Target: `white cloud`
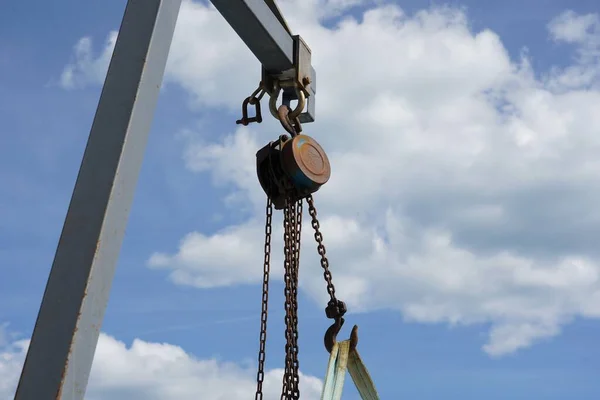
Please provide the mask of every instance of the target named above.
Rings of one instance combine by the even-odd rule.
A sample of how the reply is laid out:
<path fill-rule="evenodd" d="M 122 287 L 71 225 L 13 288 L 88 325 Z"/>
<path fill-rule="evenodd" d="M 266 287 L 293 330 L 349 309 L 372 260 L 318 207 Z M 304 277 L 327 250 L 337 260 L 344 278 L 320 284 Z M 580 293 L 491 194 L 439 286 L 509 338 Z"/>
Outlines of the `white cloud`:
<path fill-rule="evenodd" d="M 555 69 L 551 72 L 547 85 L 552 89 L 583 88 L 591 86 L 599 90 L 598 79 L 600 75 L 600 16 L 596 14 L 580 15 L 572 11 L 566 11 L 549 22 L 548 26 L 551 36 L 558 43 L 564 42 L 577 45 L 576 51 L 577 55 L 576 62 L 563 70 Z"/>
<path fill-rule="evenodd" d="M 598 34 L 598 30 L 600 27 L 600 17 L 596 14 L 579 15 L 573 11 L 569 10 L 558 16 L 549 23 L 549 29 L 552 35 L 556 40 L 560 40 L 572 43 L 584 43 L 589 40 L 594 38 Z"/>
<path fill-rule="evenodd" d="M 9 333 L 7 329 L 8 324 L 4 323 L 0 325 L 0 399 L 11 399 L 19 377 L 21 367 L 25 357 L 28 341 L 10 341 L 9 337 Z"/>
<path fill-rule="evenodd" d="M 104 80 L 116 41 L 117 37 L 117 32 L 112 30 L 107 37 L 105 47 L 99 56 L 94 56 L 92 48 L 92 40 L 89 36 L 81 38 L 74 47 L 74 60 L 64 68 L 59 81 L 60 86 L 66 89 L 73 89 L 82 87 L 93 84 L 101 84 Z"/>
<path fill-rule="evenodd" d="M 183 284 L 187 284 L 202 288 L 206 288 L 243 283 L 255 283 L 262 275 L 262 269 L 251 267 L 257 264 L 256 255 L 260 256 L 254 249 L 262 247 L 260 236 L 255 233 L 258 222 L 238 227 L 231 231 L 208 236 L 195 232 L 189 234 L 181 241 L 179 252 L 173 256 L 161 253 L 154 253 L 149 261 L 149 265 L 154 268 L 165 268 L 172 269 L 174 265 L 178 266 L 171 275 L 172 282 Z M 197 273 L 196 269 L 197 265 L 204 265 L 201 275 Z"/>
<path fill-rule="evenodd" d="M 559 333 L 562 326 L 576 317 L 597 318 L 600 314 L 599 253 L 594 239 L 600 235 L 599 188 L 600 101 L 597 16 L 562 15 L 548 25 L 554 39 L 574 45 L 578 56 L 569 66 L 534 72 L 525 54 L 518 60 L 511 60 L 498 35 L 488 30 L 473 32 L 463 11 L 447 7 L 424 10 L 410 16 L 394 5 L 373 6 L 358 19 L 347 16 L 331 29 L 324 26 L 323 2 L 288 0 L 279 4 L 293 29 L 297 29 L 311 46 L 318 75 L 318 121 L 305 127 L 305 132 L 319 140 L 331 158 L 332 178 L 315 197 L 339 296 L 354 310 L 394 309 L 413 322 L 462 324 L 491 323 L 489 339 L 483 350 L 494 356 L 506 354 Z M 158 253 L 150 259 L 153 266 L 170 269 L 173 281 L 201 287 L 259 282 L 262 257 L 264 198 L 254 174 L 254 153 L 281 130 L 271 121 L 225 135 L 215 135 L 213 141 L 192 139 L 184 157 L 190 170 L 211 174 L 215 182 L 231 188 L 228 206 L 247 205 L 248 220 L 218 233 L 188 233 L 173 254 Z M 259 77 L 256 62 L 217 12 L 202 5 L 185 2 L 168 68 L 168 79 L 179 84 L 206 106 L 225 106 L 235 111 Z M 308 223 L 303 227 L 302 287 L 318 301 L 324 300 L 325 290 Z M 273 248 L 279 258 L 280 241 Z M 280 240 L 280 222 L 274 236 Z"/>
<path fill-rule="evenodd" d="M 180 347 L 163 343 L 151 343 L 136 338 L 128 348 L 125 343 L 105 334 L 101 334 L 99 340 L 86 396 L 87 400 L 119 400 L 123 399 L 164 400 L 176 398 L 182 400 L 202 398 L 220 400 L 240 400 L 250 398 L 256 390 L 255 376 L 255 366 L 244 367 L 234 363 L 224 362 L 214 359 L 200 360 L 187 353 Z M 12 398 L 28 346 L 27 339 L 0 346 L 0 399 Z M 266 400 L 279 399 L 281 389 L 282 369 L 266 371 L 263 391 Z M 302 397 L 308 399 L 319 399 L 322 386 L 321 380 L 314 377 L 300 374 Z"/>

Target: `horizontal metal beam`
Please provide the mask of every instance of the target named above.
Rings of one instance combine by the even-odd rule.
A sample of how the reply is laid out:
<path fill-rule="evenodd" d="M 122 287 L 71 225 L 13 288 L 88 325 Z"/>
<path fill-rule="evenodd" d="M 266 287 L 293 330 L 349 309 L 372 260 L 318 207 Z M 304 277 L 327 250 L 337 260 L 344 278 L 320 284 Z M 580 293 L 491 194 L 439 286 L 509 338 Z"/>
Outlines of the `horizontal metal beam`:
<path fill-rule="evenodd" d="M 182 0 L 129 0 L 126 8 L 69 207 L 14 400 L 83 400 L 101 327 L 136 185 L 175 27 Z"/>
<path fill-rule="evenodd" d="M 277 73 L 288 70 L 293 67 L 294 62 L 293 51 L 293 41 L 292 37 L 268 6 L 264 0 L 211 0 L 212 3 L 242 40 L 257 58 L 265 69 L 269 72 Z"/>

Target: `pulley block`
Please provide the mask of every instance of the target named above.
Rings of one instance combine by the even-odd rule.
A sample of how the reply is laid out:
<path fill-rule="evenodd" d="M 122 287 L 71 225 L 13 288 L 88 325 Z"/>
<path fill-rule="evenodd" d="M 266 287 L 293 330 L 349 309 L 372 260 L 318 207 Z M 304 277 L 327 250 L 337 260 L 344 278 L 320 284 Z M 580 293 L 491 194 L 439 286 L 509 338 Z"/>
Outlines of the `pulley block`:
<path fill-rule="evenodd" d="M 286 198 L 290 198 L 292 202 L 299 200 L 315 192 L 329 180 L 331 172 L 329 160 L 324 150 L 314 139 L 307 135 L 299 134 L 292 137 L 281 135 L 277 141 L 271 142 L 257 152 L 257 169 L 258 179 L 264 191 L 272 201 L 275 209 L 280 210 L 284 208 Z"/>

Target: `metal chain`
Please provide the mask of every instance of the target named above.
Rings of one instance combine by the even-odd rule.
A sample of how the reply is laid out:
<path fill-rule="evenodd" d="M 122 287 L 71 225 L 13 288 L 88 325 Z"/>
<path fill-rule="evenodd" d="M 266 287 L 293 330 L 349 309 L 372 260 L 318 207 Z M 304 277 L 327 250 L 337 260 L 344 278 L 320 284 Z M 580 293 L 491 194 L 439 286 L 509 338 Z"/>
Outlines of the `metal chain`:
<path fill-rule="evenodd" d="M 291 308 L 291 264 L 290 260 L 291 256 L 290 247 L 290 218 L 288 205 L 286 200 L 283 223 L 284 227 L 284 277 L 285 315 L 284 319 L 285 323 L 285 335 L 286 339 L 285 354 L 285 366 L 283 378 L 283 382 L 281 400 L 286 400 L 290 398 L 291 394 L 291 386 L 292 382 L 290 381 L 291 367 L 290 347 L 292 339 Z"/>
<path fill-rule="evenodd" d="M 302 223 L 303 203 L 303 199 L 299 199 L 296 205 L 296 242 L 297 246 L 296 251 L 296 260 L 298 267 L 297 271 L 299 275 L 300 248 L 301 240 Z"/>
<path fill-rule="evenodd" d="M 291 204 L 290 211 L 291 211 L 292 243 L 292 247 L 293 261 L 292 265 L 293 269 L 292 280 L 292 294 L 291 298 L 292 302 L 292 346 L 291 350 L 292 362 L 292 399 L 299 399 L 300 395 L 299 386 L 299 362 L 298 355 L 299 351 L 298 342 L 298 304 L 297 300 L 298 296 L 299 270 L 299 261 L 301 240 L 301 224 L 302 200 L 298 200 L 295 204 Z"/>
<path fill-rule="evenodd" d="M 285 366 L 282 385 L 281 400 L 300 400 L 299 380 L 298 311 L 297 295 L 298 297 L 299 266 L 301 242 L 303 200 L 292 201 L 289 197 L 283 210 L 284 244 L 284 255 L 285 335 L 286 339 L 285 352 Z M 268 198 L 266 212 L 265 239 L 265 250 L 263 284 L 259 362 L 257 377 L 257 389 L 255 400 L 263 400 L 262 387 L 264 379 L 264 372 L 268 303 L 271 240 L 273 204 Z M 327 317 L 339 320 L 346 311 L 344 303 L 338 300 L 336 296 L 322 235 L 313 198 L 310 194 L 306 199 L 309 207 L 309 212 L 319 255 L 324 277 L 327 284 L 327 290 L 331 298 L 326 309 Z"/>
<path fill-rule="evenodd" d="M 312 196 L 310 194 L 307 198 L 307 202 L 309 206 L 309 213 L 311 217 L 311 224 L 315 232 L 314 237 L 317 243 L 317 247 L 318 253 L 321 257 L 320 263 L 323 269 L 323 275 L 327 284 L 327 290 L 330 296 L 330 302 L 334 302 L 337 303 L 338 301 L 335 295 L 335 286 L 333 285 L 331 273 L 329 269 L 329 262 L 326 256 L 326 249 L 323 243 L 323 237 L 320 231 L 320 224 L 317 218 L 317 213 Z"/>
<path fill-rule="evenodd" d="M 265 351 L 267 332 L 268 304 L 269 284 L 270 262 L 271 243 L 272 223 L 272 218 L 273 208 L 271 199 L 267 197 L 265 233 L 264 256 L 264 267 L 262 291 L 261 327 L 260 330 L 260 346 L 258 360 L 257 385 L 255 400 L 262 400 L 263 398 L 262 387 L 264 379 L 264 366 L 266 355 Z"/>
<path fill-rule="evenodd" d="M 296 400 L 300 398 L 299 383 L 298 338 L 297 295 L 300 244 L 298 240 L 299 235 L 297 221 L 302 219 L 298 217 L 298 205 L 288 200 L 284 209 L 284 251 L 285 257 L 284 270 L 285 290 L 284 288 L 286 314 L 285 318 L 286 332 L 286 344 L 285 348 L 286 352 L 285 368 L 281 398 L 283 400 L 291 399 Z"/>

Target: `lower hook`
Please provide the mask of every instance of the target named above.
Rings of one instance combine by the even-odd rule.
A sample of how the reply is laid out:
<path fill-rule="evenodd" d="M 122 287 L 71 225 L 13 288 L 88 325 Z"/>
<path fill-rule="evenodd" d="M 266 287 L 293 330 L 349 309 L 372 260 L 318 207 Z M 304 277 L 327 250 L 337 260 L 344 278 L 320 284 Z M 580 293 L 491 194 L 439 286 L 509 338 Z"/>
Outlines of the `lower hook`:
<path fill-rule="evenodd" d="M 324 337 L 324 343 L 325 347 L 330 354 L 334 346 L 337 341 L 337 335 L 340 331 L 345 321 L 344 318 L 340 318 L 333 323 L 327 330 Z M 358 343 L 358 326 L 354 325 L 351 332 L 350 337 L 350 351 L 354 351 Z"/>

